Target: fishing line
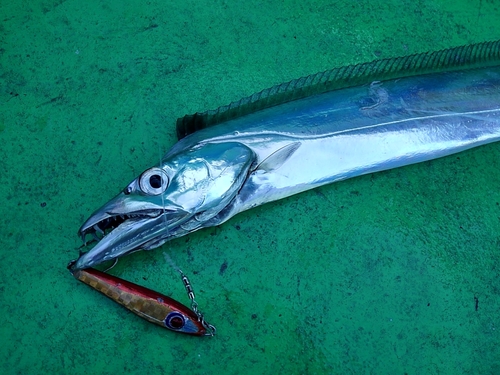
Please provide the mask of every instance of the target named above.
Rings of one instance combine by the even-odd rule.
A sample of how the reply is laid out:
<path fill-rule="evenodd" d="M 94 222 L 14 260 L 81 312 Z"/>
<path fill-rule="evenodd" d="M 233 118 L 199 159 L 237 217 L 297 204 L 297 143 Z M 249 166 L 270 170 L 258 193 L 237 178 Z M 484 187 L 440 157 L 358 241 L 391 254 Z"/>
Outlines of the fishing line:
<path fill-rule="evenodd" d="M 167 220 L 166 216 L 165 201 L 164 191 L 161 195 L 164 223 L 167 229 L 167 236 L 169 235 L 168 230 Z M 163 154 L 161 150 L 161 146 L 159 145 L 158 144 L 159 156 L 159 164 L 158 166 L 161 170 L 162 168 L 162 156 Z M 163 185 L 163 180 L 162 183 Z"/>
<path fill-rule="evenodd" d="M 215 334 L 216 330 L 215 326 L 209 323 L 204 319 L 204 315 L 198 308 L 198 304 L 195 299 L 194 291 L 188 278 L 180 268 L 173 260 L 168 253 L 172 247 L 172 246 L 167 238 L 168 247 L 167 251 L 162 252 L 167 263 L 180 274 L 182 281 L 187 293 L 188 297 L 191 302 L 191 308 L 197 317 L 199 321 L 207 331 L 206 331 L 205 335 L 209 336 L 213 336 Z M 166 216 L 165 197 L 164 192 L 161 195 L 164 222 L 168 238 L 169 234 L 168 222 Z M 159 168 L 162 169 L 162 154 L 160 146 L 158 146 L 159 150 Z"/>
<path fill-rule="evenodd" d="M 170 252 L 172 246 L 169 240 L 167 240 L 167 251 L 164 252 L 164 256 L 167 262 L 168 263 L 177 271 L 182 273 L 179 268 L 168 254 L 167 252 Z M 164 224 L 166 229 L 167 237 L 168 238 L 170 234 L 169 232 L 168 223 L 166 215 L 165 198 L 164 191 L 161 195 L 162 202 L 163 216 Z M 159 146 L 158 144 L 159 156 L 159 163 L 158 167 L 162 170 L 162 159 L 163 155 L 160 144 Z"/>
<path fill-rule="evenodd" d="M 166 230 L 167 235 L 167 239 L 170 236 L 166 214 L 165 199 L 165 190 L 161 195 L 162 203 L 163 215 L 163 219 Z M 162 158 L 163 154 L 160 145 L 158 145 L 159 155 L 159 163 L 158 167 L 162 170 Z M 168 251 L 169 250 L 171 249 L 171 245 L 169 240 L 167 240 Z M 169 184 L 169 181 L 166 181 L 165 183 Z M 164 183 L 163 181 L 162 180 L 162 184 Z M 172 263 L 173 265 L 173 260 Z"/>

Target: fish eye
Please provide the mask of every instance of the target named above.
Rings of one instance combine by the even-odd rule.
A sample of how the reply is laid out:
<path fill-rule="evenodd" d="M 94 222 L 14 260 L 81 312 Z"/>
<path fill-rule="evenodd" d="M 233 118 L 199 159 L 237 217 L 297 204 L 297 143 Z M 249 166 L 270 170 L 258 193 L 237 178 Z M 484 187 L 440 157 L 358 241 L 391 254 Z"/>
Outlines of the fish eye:
<path fill-rule="evenodd" d="M 154 167 L 147 170 L 141 175 L 139 179 L 139 183 L 141 191 L 149 195 L 158 195 L 164 192 L 168 186 L 169 180 L 167 173 L 163 169 L 156 167 Z"/>
<path fill-rule="evenodd" d="M 170 312 L 164 320 L 164 323 L 166 327 L 171 329 L 174 330 L 179 330 L 183 328 L 185 324 L 185 319 L 183 315 L 177 312 Z"/>

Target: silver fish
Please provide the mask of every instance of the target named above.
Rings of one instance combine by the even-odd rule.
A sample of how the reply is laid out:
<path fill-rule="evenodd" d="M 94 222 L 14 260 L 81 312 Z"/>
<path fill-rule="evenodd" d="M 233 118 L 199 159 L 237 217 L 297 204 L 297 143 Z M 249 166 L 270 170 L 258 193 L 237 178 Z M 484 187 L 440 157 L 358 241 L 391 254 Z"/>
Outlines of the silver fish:
<path fill-rule="evenodd" d="M 83 269 L 140 250 L 154 249 L 167 241 L 206 227 L 220 225 L 238 213 L 257 206 L 340 180 L 438 158 L 488 143 L 500 140 L 500 40 L 436 52 L 378 61 L 327 71 L 279 85 L 216 110 L 199 113 L 178 120 L 178 134 L 180 139 L 163 158 L 161 164 L 145 171 L 113 199 L 92 214 L 79 230 L 84 242 L 89 233 L 98 239 L 97 244 L 77 260 L 74 269 Z"/>

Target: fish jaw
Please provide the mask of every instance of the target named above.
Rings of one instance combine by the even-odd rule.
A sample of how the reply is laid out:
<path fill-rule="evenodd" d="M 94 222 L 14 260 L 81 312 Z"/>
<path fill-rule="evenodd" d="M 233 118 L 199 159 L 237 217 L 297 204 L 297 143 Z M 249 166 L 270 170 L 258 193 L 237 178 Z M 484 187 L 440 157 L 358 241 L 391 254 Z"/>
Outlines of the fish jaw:
<path fill-rule="evenodd" d="M 190 216 L 185 214 L 170 215 L 167 213 L 163 213 L 156 217 L 132 217 L 127 219 L 101 238 L 94 247 L 89 251 L 83 254 L 76 262 L 74 266 L 76 270 L 92 267 L 106 261 L 113 260 L 141 249 L 146 243 L 150 248 L 157 247 L 150 244 L 159 241 L 158 247 L 170 236 L 171 231 Z"/>
<path fill-rule="evenodd" d="M 140 194 L 136 185 L 139 183 L 135 179 L 126 189 L 91 215 L 80 228 L 78 232 L 86 246 L 89 234 L 98 242 L 91 250 L 81 255 L 75 264 L 74 269 L 82 269 L 95 266 L 103 262 L 115 259 L 143 248 L 144 244 L 148 243 L 148 248 L 153 248 L 152 243 L 168 238 L 175 229 L 185 221 L 189 219 L 192 215 L 181 208 L 164 199 L 161 195 L 153 197 Z"/>
<path fill-rule="evenodd" d="M 155 197 L 148 197 L 137 192 L 137 180 L 134 180 L 126 189 L 93 213 L 84 223 L 77 232 L 85 244 L 87 234 L 99 234 L 104 235 L 109 229 L 113 229 L 130 220 L 151 218 L 155 218 L 166 212 L 183 211 L 180 207 L 170 204 L 164 200 L 161 196 Z"/>

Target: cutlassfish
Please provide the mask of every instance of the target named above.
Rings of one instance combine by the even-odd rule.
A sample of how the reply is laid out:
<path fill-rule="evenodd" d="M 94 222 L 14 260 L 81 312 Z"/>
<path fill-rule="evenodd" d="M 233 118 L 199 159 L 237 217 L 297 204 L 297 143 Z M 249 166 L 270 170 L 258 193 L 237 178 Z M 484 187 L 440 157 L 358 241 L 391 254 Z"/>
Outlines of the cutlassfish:
<path fill-rule="evenodd" d="M 257 206 L 340 180 L 438 158 L 500 140 L 500 40 L 434 52 L 381 60 L 326 71 L 281 84 L 217 109 L 184 117 L 177 121 L 178 141 L 163 158 L 160 164 L 146 170 L 123 189 L 117 196 L 93 213 L 81 227 L 79 233 L 85 242 L 88 234 L 98 238 L 98 243 L 75 262 L 74 270 L 85 269 L 139 250 L 154 249 L 167 241 L 206 227 L 220 225 L 238 213 Z"/>

